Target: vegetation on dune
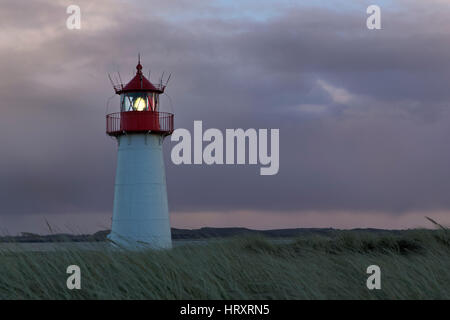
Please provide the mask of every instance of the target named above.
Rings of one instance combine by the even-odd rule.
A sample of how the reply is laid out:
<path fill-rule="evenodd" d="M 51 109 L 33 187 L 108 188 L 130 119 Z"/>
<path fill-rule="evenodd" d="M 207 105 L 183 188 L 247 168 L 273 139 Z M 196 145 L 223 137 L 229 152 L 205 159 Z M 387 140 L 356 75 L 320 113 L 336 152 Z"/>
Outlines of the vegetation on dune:
<path fill-rule="evenodd" d="M 276 242 L 261 236 L 239 237 L 223 240 L 210 240 L 204 245 L 187 245 L 164 251 L 127 252 L 114 250 L 69 250 L 42 252 L 0 251 L 0 299 L 7 299 L 450 299 L 450 231 L 443 230 L 410 230 L 398 235 L 384 235 L 361 232 L 336 231 L 332 236 L 305 236 L 294 240 Z M 74 264 L 81 268 L 81 290 L 69 290 L 66 286 L 66 267 Z M 382 290 L 367 290 L 367 267 L 374 264 L 381 268 Z"/>

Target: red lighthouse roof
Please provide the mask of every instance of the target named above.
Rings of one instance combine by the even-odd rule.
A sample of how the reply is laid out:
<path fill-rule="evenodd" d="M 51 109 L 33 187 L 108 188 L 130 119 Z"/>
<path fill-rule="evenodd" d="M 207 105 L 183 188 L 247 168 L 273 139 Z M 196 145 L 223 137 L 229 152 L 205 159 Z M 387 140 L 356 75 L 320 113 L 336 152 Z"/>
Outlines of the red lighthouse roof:
<path fill-rule="evenodd" d="M 159 85 L 155 86 L 143 75 L 142 70 L 142 66 L 139 61 L 136 67 L 137 70 L 136 75 L 132 78 L 130 82 L 121 88 L 116 88 L 116 93 L 119 94 L 127 92 L 150 92 L 163 93 L 166 86 Z"/>

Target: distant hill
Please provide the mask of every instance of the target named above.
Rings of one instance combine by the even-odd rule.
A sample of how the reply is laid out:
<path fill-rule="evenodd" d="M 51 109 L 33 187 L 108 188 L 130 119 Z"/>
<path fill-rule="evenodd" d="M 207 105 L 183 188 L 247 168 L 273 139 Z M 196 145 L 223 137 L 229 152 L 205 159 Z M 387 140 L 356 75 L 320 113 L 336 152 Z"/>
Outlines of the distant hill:
<path fill-rule="evenodd" d="M 206 227 L 198 229 L 183 229 L 171 228 L 172 240 L 196 240 L 216 238 L 222 238 L 245 235 L 261 235 L 274 238 L 290 238 L 309 235 L 314 235 L 331 236 L 340 230 L 329 228 L 305 228 L 285 229 L 263 230 L 255 230 L 244 228 L 215 228 Z M 106 237 L 110 230 L 103 230 L 90 235 L 57 234 L 43 235 L 28 233 L 23 233 L 19 236 L 0 236 L 0 242 L 90 242 L 105 241 Z M 405 230 L 395 230 L 373 229 L 368 229 L 353 229 L 349 231 L 354 232 L 383 233 L 392 234 L 400 234 Z"/>

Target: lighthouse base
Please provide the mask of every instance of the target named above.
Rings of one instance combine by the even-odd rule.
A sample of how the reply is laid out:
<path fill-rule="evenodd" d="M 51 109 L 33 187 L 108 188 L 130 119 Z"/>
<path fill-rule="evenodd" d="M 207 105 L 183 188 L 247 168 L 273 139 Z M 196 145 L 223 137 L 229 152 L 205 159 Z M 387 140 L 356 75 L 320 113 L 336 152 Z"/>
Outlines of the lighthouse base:
<path fill-rule="evenodd" d="M 118 136 L 118 155 L 115 185 L 114 206 L 111 232 L 108 236 L 109 240 L 119 247 L 127 249 L 143 249 L 147 248 L 160 249 L 171 248 L 172 244 L 168 207 L 166 181 L 162 149 L 163 135 L 151 134 L 130 134 Z"/>
<path fill-rule="evenodd" d="M 111 232 L 107 237 L 108 241 L 112 243 L 115 248 L 121 249 L 132 250 L 155 249 L 172 249 L 171 237 L 157 237 L 151 236 L 145 239 L 143 237 L 133 238 L 124 236 L 119 234 L 115 234 Z"/>

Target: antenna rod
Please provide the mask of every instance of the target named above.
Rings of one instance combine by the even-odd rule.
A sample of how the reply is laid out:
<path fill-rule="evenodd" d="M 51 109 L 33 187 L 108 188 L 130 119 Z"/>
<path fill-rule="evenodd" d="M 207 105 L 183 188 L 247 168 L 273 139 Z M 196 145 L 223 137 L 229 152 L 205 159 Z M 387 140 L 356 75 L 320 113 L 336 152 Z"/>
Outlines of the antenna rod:
<path fill-rule="evenodd" d="M 171 77 L 171 73 L 170 72 L 168 79 L 167 78 L 165 86 L 167 86 L 168 83 Z"/>
<path fill-rule="evenodd" d="M 110 74 L 108 72 L 108 77 L 114 89 L 115 86 Z"/>
<path fill-rule="evenodd" d="M 121 72 L 117 71 L 119 77 L 120 83 L 121 88 L 123 89 L 123 83 L 121 78 L 120 73 Z"/>
<path fill-rule="evenodd" d="M 114 74 L 115 81 L 118 83 L 119 83 L 119 81 Z"/>
<path fill-rule="evenodd" d="M 162 87 L 163 78 L 165 71 L 163 71 L 163 72 L 160 79 L 160 86 Z"/>

